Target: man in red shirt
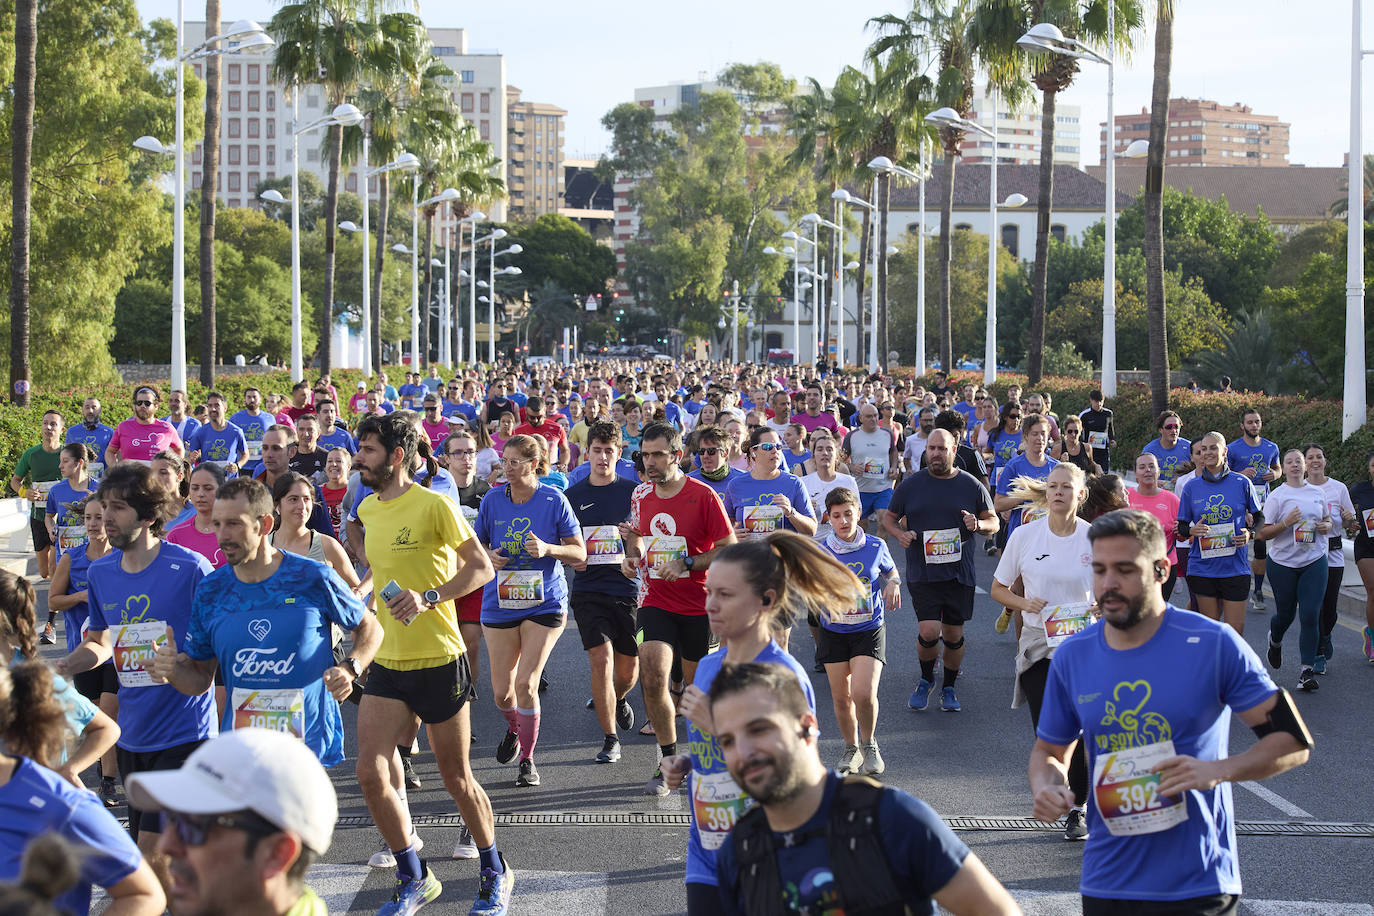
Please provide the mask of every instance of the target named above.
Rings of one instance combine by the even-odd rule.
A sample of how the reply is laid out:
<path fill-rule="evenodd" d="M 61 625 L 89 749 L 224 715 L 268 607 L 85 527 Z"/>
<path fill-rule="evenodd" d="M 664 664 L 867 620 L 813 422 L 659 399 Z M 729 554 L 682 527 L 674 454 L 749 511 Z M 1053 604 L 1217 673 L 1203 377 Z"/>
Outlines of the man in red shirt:
<path fill-rule="evenodd" d="M 316 411 L 310 402 L 310 386 L 303 380 L 296 383 L 292 389 L 292 403 L 284 408 L 284 412 L 294 423 L 307 414 L 312 414 Z"/>
<path fill-rule="evenodd" d="M 551 463 L 557 470 L 566 472 L 571 457 L 566 431 L 563 426 L 546 416 L 546 406 L 542 398 L 532 397 L 527 401 L 524 410 L 526 422 L 513 430 L 515 435 L 525 435 L 540 436 L 548 442 Z"/>
<path fill-rule="evenodd" d="M 641 454 L 647 480 L 632 493 L 630 520 L 621 527 L 626 543 L 622 570 L 628 578 L 638 578 L 642 563 L 646 581 L 636 618 L 639 663 L 646 710 L 664 757 L 677 753 L 675 710 L 668 685 L 675 653 L 681 656 L 684 682 L 692 683 L 697 663 L 708 651 L 710 631 L 705 609 L 705 572 L 718 549 L 736 541 L 734 530 L 719 499 L 708 485 L 685 476 L 680 467 L 683 451 L 681 435 L 671 424 L 651 423 L 642 431 Z M 646 785 L 645 794 L 662 796 L 669 794 L 660 768 Z"/>

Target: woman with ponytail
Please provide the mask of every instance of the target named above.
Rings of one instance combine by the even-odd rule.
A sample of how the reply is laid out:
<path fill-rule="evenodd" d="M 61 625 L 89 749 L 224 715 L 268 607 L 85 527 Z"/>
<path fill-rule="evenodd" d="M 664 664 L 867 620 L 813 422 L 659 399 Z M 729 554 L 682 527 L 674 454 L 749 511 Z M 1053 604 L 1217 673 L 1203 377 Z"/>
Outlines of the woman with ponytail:
<path fill-rule="evenodd" d="M 15 883 L 0 886 L 0 916 L 65 916 L 64 911 L 57 907 L 56 900 L 72 888 L 79 878 L 80 861 L 74 848 L 55 834 L 45 834 L 32 841 L 23 855 L 20 872 Z"/>
<path fill-rule="evenodd" d="M 792 532 L 776 531 L 762 539 L 733 543 L 718 550 L 707 572 L 705 607 L 711 627 L 723 645 L 698 663 L 693 683 L 683 694 L 681 710 L 687 718 L 691 754 L 665 758 L 660 763 L 668 788 L 674 791 L 690 773 L 690 825 L 686 871 L 689 916 L 719 912 L 715 859 L 717 851 L 746 806 L 746 797 L 725 768 L 723 753 L 714 737 L 707 692 L 724 666 L 752 662 L 769 662 L 784 665 L 794 672 L 814 714 L 815 696 L 804 668 L 775 641 L 774 634 L 808 612 L 826 617 L 831 607 L 853 607 L 868 594 L 854 573 L 809 538 Z"/>
<path fill-rule="evenodd" d="M 105 913 L 114 916 L 155 916 L 164 910 L 166 901 L 160 884 L 127 833 L 94 794 L 70 784 L 50 768 L 58 765 L 65 742 L 64 710 L 53 690 L 55 677 L 41 662 L 25 662 L 0 668 L 0 825 L 0 882 L 20 882 L 24 894 L 48 899 L 56 911 L 72 914 L 89 913 L 92 884 L 105 888 L 112 899 Z M 77 877 L 49 866 L 41 879 L 38 872 L 45 861 L 51 866 L 50 853 L 41 846 L 31 857 L 25 853 L 39 838 L 52 833 L 84 850 Z M 15 906 L 14 892 L 0 891 L 0 906 Z"/>

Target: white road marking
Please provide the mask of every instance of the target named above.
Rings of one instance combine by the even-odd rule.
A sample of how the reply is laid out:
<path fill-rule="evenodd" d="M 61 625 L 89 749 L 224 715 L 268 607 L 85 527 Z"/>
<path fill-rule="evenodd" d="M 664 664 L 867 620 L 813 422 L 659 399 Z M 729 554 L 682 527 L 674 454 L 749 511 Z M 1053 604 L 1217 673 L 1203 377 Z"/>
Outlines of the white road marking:
<path fill-rule="evenodd" d="M 1315 816 L 1288 801 L 1278 794 L 1254 781 L 1242 781 L 1237 784 L 1290 817 L 1311 819 Z"/>
<path fill-rule="evenodd" d="M 1240 912 L 1249 916 L 1369 916 L 1374 913 L 1374 906 L 1354 903 L 1307 901 L 1268 900 L 1247 900 L 1242 896 Z"/>
<path fill-rule="evenodd" d="M 565 916 L 569 913 L 610 913 L 608 875 L 604 873 L 589 873 L 540 870 L 521 870 L 517 868 L 512 909 L 518 904 L 518 912 L 523 916 Z"/>
<path fill-rule="evenodd" d="M 306 882 L 325 903 L 331 913 L 345 913 L 350 911 L 354 900 L 363 887 L 373 870 L 365 865 L 332 863 L 317 863 L 308 870 Z"/>

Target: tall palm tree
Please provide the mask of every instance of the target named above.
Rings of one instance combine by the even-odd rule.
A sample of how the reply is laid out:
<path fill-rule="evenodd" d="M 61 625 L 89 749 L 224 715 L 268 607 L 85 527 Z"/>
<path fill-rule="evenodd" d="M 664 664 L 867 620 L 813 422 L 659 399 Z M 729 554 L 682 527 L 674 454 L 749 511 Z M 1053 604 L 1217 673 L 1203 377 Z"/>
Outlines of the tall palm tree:
<path fill-rule="evenodd" d="M 1166 134 L 1168 121 L 1172 44 L 1173 0 L 1157 0 L 1153 87 L 1144 195 L 1144 251 L 1146 259 L 1147 304 L 1147 330 L 1149 346 L 1152 415 L 1162 413 L 1168 406 L 1169 373 L 1168 346 L 1165 313 L 1162 194 L 1164 178 Z"/>
<path fill-rule="evenodd" d="M 219 161 L 221 73 L 219 55 L 210 55 L 205 60 L 205 118 L 202 145 L 202 179 L 200 208 L 199 275 L 201 294 L 201 335 L 200 380 L 208 388 L 213 388 L 217 360 L 215 279 L 216 275 L 214 251 L 216 213 L 216 183 Z M 220 34 L 220 0 L 206 0 L 206 36 Z M 176 167 L 182 167 L 179 159 Z"/>
<path fill-rule="evenodd" d="M 29 343 L 30 325 L 30 297 L 29 292 L 32 142 L 33 137 L 36 82 L 37 0 L 15 0 L 15 29 L 11 164 L 12 192 L 12 240 L 10 290 L 11 324 L 10 361 L 10 387 L 13 403 L 19 406 L 29 405 L 30 377 Z"/>
<path fill-rule="evenodd" d="M 1042 92 L 1039 187 L 1037 194 L 1036 256 L 1032 282 L 1032 305 L 1030 339 L 1027 345 L 1028 383 L 1037 385 L 1043 373 L 1047 275 L 1053 189 L 1056 96 L 1071 84 L 1079 69 L 1077 58 L 1059 54 L 1028 55 L 1015 44 L 1034 24 L 1050 21 L 1068 37 L 1092 43 L 1106 42 L 1108 17 L 1105 0 L 980 0 L 968 30 L 981 62 L 1013 108 L 1025 93 L 1025 76 Z M 1132 34 L 1142 24 L 1142 10 L 1137 0 L 1116 0 L 1113 24 L 1118 55 L 1129 50 Z"/>
<path fill-rule="evenodd" d="M 973 100 L 975 50 L 970 41 L 969 31 L 977 0 L 915 0 L 912 10 L 904 17 L 888 14 L 870 19 L 869 24 L 879 35 L 869 49 L 869 55 L 880 56 L 896 51 L 912 61 L 935 57 L 938 69 L 935 81 L 935 102 L 937 106 L 952 108 L 961 113 L 968 111 Z M 941 127 L 938 135 L 946 165 L 941 200 L 939 323 L 941 365 L 948 372 L 953 365 L 950 265 L 951 261 L 952 207 L 956 164 L 965 132 L 955 128 Z"/>

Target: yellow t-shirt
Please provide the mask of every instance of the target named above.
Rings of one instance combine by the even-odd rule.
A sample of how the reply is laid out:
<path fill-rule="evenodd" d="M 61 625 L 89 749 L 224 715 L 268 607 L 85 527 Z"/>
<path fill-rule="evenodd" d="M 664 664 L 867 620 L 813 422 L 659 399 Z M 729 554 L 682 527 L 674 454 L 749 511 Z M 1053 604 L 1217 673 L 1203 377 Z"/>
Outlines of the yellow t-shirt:
<path fill-rule="evenodd" d="M 421 613 L 407 626 L 400 623 L 387 611 L 379 593 L 393 578 L 399 586 L 419 592 L 443 585 L 457 573 L 457 547 L 475 535 L 451 499 L 415 483 L 396 499 L 382 501 L 374 494 L 367 496 L 359 506 L 358 516 L 366 530 L 365 547 L 374 582 L 374 605 L 385 636 L 375 660 L 389 669 L 414 670 L 444 665 L 462 655 L 466 649 L 459 629 L 454 602 L 449 600 Z"/>
<path fill-rule="evenodd" d="M 579 449 L 579 455 L 585 455 L 587 446 L 588 426 L 585 420 L 579 420 L 578 423 L 574 424 L 569 434 L 569 441 L 570 445 L 576 445 Z"/>

